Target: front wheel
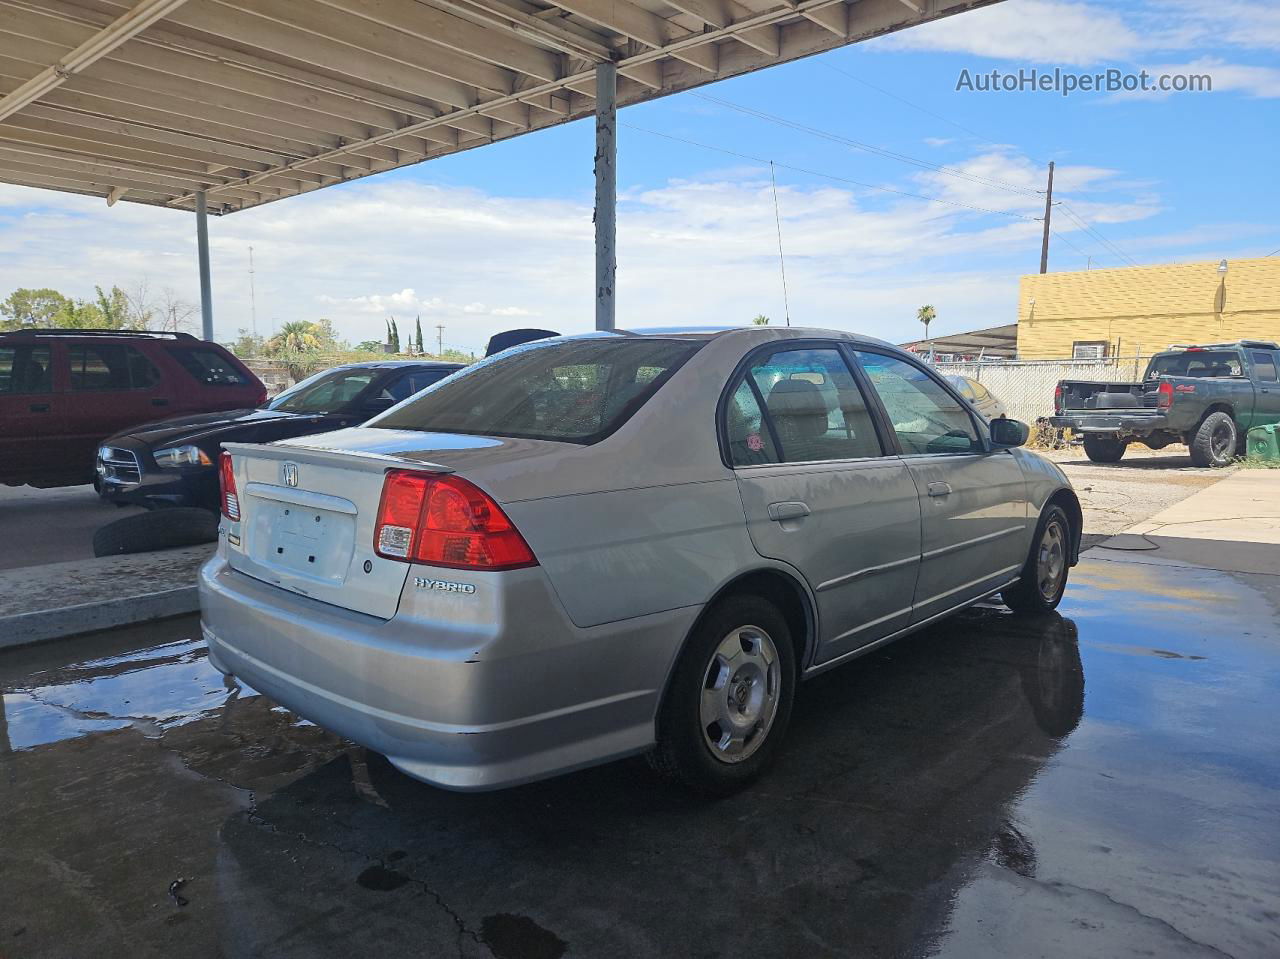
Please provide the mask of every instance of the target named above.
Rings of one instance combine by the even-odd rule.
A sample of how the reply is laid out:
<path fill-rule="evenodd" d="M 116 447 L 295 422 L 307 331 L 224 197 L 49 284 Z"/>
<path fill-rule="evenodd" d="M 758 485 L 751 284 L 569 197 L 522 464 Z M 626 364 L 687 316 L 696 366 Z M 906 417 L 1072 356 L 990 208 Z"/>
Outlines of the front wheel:
<path fill-rule="evenodd" d="M 1223 412 L 1213 412 L 1205 418 L 1195 432 L 1189 444 L 1192 462 L 1199 467 L 1223 467 L 1229 465 L 1236 454 L 1238 441 L 1238 433 L 1236 425 L 1230 414 Z"/>
<path fill-rule="evenodd" d="M 1018 581 L 1001 593 L 1003 603 L 1015 612 L 1022 614 L 1041 614 L 1051 611 L 1058 606 L 1066 587 L 1073 541 L 1070 521 L 1062 508 L 1055 505 L 1046 510 L 1039 523 L 1031 551 Z"/>
<path fill-rule="evenodd" d="M 758 777 L 775 757 L 790 717 L 797 673 L 795 652 L 787 622 L 773 604 L 754 596 L 734 596 L 720 602 L 700 623 L 680 656 L 658 715 L 656 746 L 648 756 L 651 768 L 705 796 L 723 796 L 742 788 Z"/>

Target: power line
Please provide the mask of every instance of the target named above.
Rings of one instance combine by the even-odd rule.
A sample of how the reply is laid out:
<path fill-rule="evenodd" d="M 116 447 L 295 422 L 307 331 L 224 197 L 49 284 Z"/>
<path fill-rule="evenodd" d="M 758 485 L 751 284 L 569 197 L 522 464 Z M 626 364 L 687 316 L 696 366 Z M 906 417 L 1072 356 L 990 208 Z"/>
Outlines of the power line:
<path fill-rule="evenodd" d="M 1274 256 L 1277 254 L 1280 254 L 1280 249 L 1277 249 L 1266 255 L 1267 257 Z"/>
<path fill-rule="evenodd" d="M 1138 266 L 1139 264 L 1072 210 L 1064 201 L 1060 206 L 1064 212 L 1082 228 L 1122 261 L 1132 266 Z"/>
<path fill-rule="evenodd" d="M 691 96 L 764 120 L 873 154 L 978 184 L 1025 196 L 1039 196 L 1042 191 L 940 165 L 905 154 L 879 147 L 838 134 L 716 97 L 692 92 Z"/>
<path fill-rule="evenodd" d="M 778 162 L 775 166 L 796 172 L 904 197 L 918 199 L 988 214 L 1000 215 L 1031 222 L 1040 222 L 1040 218 L 1009 211 L 986 208 L 951 200 L 889 188 L 829 173 Z M 638 126 L 621 121 L 619 125 L 655 136 L 750 161 L 761 166 L 768 166 L 775 161 L 734 150 Z"/>

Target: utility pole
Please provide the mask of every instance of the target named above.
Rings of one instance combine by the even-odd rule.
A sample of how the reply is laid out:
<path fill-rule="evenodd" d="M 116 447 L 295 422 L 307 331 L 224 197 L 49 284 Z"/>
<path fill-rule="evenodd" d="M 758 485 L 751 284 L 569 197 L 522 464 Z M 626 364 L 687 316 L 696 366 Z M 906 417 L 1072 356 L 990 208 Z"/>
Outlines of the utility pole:
<path fill-rule="evenodd" d="M 1051 212 L 1053 188 L 1053 180 L 1055 163 L 1051 161 L 1048 166 L 1048 181 L 1044 219 L 1040 269 L 1041 274 L 1047 274 L 1050 231 Z"/>
<path fill-rule="evenodd" d="M 438 357 L 443 356 L 443 331 L 445 327 L 442 323 L 437 325 L 438 335 L 438 350 L 437 355 Z"/>
<path fill-rule="evenodd" d="M 256 300 L 254 278 L 253 247 L 249 245 L 249 276 L 251 300 L 251 323 L 252 333 L 255 339 L 257 335 L 256 326 Z"/>

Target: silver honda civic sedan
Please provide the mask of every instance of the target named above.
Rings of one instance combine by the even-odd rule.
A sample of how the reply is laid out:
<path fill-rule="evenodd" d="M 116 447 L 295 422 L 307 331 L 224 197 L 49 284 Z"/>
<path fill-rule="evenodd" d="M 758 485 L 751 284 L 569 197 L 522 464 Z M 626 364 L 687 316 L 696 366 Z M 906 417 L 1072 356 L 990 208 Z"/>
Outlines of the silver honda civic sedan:
<path fill-rule="evenodd" d="M 1022 449 L 1028 427 L 1013 420 L 985 421 L 944 380 L 909 354 L 878 340 L 828 330 L 756 328 L 734 330 L 622 332 L 547 339 L 510 349 L 456 374 L 357 428 L 263 445 L 229 444 L 221 462 L 223 512 L 218 550 L 200 574 L 203 631 L 213 664 L 310 720 L 381 753 L 410 777 L 460 791 L 508 786 L 643 752 L 656 770 L 708 795 L 730 792 L 758 776 L 779 751 L 799 682 L 996 594 L 1019 614 L 1048 611 L 1058 604 L 1079 551 L 1082 512 L 1068 480 L 1055 465 Z"/>

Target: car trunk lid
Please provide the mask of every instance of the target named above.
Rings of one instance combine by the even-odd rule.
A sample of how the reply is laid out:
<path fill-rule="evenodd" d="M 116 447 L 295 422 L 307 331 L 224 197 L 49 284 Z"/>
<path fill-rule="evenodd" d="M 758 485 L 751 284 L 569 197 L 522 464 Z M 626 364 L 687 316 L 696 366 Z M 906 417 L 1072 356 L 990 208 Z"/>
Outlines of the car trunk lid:
<path fill-rule="evenodd" d="M 233 569 L 275 586 L 331 604 L 384 619 L 394 617 L 410 565 L 374 554 L 374 530 L 386 470 L 392 468 L 452 473 L 449 466 L 380 453 L 315 449 L 297 445 L 228 444 L 224 447 L 232 456 L 241 517 L 229 532 L 239 538 L 239 545 L 229 539 L 228 560 Z"/>

